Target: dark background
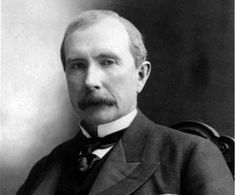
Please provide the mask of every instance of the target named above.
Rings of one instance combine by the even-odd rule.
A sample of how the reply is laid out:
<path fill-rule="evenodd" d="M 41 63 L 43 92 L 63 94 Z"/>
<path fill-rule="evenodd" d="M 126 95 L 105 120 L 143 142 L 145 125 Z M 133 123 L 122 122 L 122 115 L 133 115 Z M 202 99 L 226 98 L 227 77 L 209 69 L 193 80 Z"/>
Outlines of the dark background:
<path fill-rule="evenodd" d="M 108 7 L 118 11 L 123 16 L 130 19 L 140 30 L 144 36 L 149 55 L 149 59 L 152 64 L 152 72 L 150 78 L 144 91 L 139 99 L 139 106 L 145 114 L 158 123 L 167 125 L 174 124 L 180 121 L 189 120 L 195 120 L 204 122 L 210 125 L 223 134 L 233 135 L 233 113 L 234 109 L 233 104 L 233 75 L 234 71 L 233 66 L 234 55 L 233 48 L 233 1 L 210 0 L 206 1 L 200 0 L 186 0 L 176 1 L 170 0 L 166 1 L 162 0 L 157 1 L 153 0 L 149 0 L 142 2 L 133 1 L 129 0 L 122 3 L 110 4 Z"/>
<path fill-rule="evenodd" d="M 160 124 L 171 125 L 181 121 L 190 120 L 202 121 L 213 127 L 221 134 L 233 136 L 234 118 L 234 69 L 233 8 L 233 0 L 182 0 L 178 1 L 170 0 L 147 0 L 143 1 L 125 0 L 105 0 L 101 1 L 95 0 L 90 1 L 88 5 L 82 1 L 71 0 L 63 4 L 64 0 L 57 1 L 65 6 L 60 9 L 66 9 L 68 17 L 64 19 L 64 12 L 60 15 L 63 28 L 57 29 L 57 35 L 62 39 L 64 28 L 79 11 L 85 9 L 112 9 L 133 22 L 143 34 L 148 54 L 148 59 L 152 64 L 152 72 L 145 88 L 139 98 L 139 108 L 151 119 Z M 3 153 L 4 158 L 1 164 L 1 194 L 7 195 L 14 194 L 16 190 L 25 179 L 29 170 L 35 162 L 48 153 L 57 145 L 65 140 L 70 138 L 76 133 L 77 121 L 72 111 L 67 94 L 65 80 L 61 80 L 55 93 L 60 95 L 54 97 L 52 102 L 59 102 L 59 107 L 49 114 L 54 116 L 53 120 L 45 120 L 45 113 L 40 113 L 37 124 L 31 127 L 32 136 L 28 134 L 14 141 L 34 140 L 21 151 L 28 151 L 20 153 L 20 147 L 24 144 L 19 144 L 12 149 L 13 142 L 6 141 Z M 59 51 L 60 41 L 56 40 L 57 66 L 61 69 L 59 74 L 61 79 L 62 67 L 59 60 Z M 45 92 L 40 94 L 42 99 L 51 91 L 50 87 L 44 86 Z M 47 29 L 53 28 L 59 24 L 48 24 Z M 55 34 L 47 34 L 52 41 Z M 14 10 L 9 9 L 4 11 L 7 17 L 6 11 L 13 12 Z M 7 157 L 14 150 L 14 155 Z M 49 45 L 47 41 L 45 48 Z M 12 137 L 12 133 L 7 136 Z M 17 125 L 14 130 L 17 131 Z"/>

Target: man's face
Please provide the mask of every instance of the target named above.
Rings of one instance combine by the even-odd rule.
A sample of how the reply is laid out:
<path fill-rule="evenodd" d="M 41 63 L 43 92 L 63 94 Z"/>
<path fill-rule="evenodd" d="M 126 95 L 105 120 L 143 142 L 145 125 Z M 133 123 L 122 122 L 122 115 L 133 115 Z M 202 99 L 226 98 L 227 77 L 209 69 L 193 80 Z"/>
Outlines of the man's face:
<path fill-rule="evenodd" d="M 70 98 L 75 111 L 88 123 L 95 125 L 107 123 L 115 120 L 125 115 L 137 107 L 137 93 L 139 89 L 138 85 L 139 81 L 139 72 L 134 63 L 134 59 L 129 48 L 129 37 L 123 25 L 116 19 L 109 18 L 103 20 L 84 29 L 78 30 L 68 36 L 65 41 L 66 71 L 66 76 Z"/>

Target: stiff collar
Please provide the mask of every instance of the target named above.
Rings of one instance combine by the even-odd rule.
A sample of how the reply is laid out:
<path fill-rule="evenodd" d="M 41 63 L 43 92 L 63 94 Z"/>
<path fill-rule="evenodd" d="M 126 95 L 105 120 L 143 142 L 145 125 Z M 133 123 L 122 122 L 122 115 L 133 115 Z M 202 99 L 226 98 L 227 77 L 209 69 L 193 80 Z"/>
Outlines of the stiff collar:
<path fill-rule="evenodd" d="M 134 119 L 137 113 L 137 109 L 134 110 L 128 114 L 114 121 L 104 124 L 97 126 L 98 137 L 104 137 L 110 134 L 124 129 L 128 127 Z M 80 128 L 82 132 L 87 138 L 91 138 L 91 137 L 87 131 L 82 126 L 80 121 Z"/>

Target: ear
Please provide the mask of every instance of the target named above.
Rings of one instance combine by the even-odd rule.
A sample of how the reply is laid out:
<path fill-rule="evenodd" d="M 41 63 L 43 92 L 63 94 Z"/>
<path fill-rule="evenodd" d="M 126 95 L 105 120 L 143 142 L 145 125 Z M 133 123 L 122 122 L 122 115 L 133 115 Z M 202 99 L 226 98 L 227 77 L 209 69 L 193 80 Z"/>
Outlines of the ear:
<path fill-rule="evenodd" d="M 137 68 L 138 70 L 137 69 L 138 73 L 138 81 L 137 92 L 140 93 L 145 85 L 146 82 L 150 74 L 151 70 L 151 63 L 149 61 L 145 61 Z"/>

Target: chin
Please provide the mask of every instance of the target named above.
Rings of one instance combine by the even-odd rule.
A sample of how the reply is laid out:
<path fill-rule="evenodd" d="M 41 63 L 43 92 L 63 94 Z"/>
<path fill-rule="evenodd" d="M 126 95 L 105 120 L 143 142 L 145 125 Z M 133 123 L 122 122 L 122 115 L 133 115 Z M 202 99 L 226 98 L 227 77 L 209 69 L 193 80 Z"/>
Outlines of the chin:
<path fill-rule="evenodd" d="M 91 107 L 87 109 L 83 112 L 84 120 L 89 123 L 94 125 L 98 125 L 108 123 L 118 119 L 119 118 L 118 115 L 116 108 L 112 107 L 104 106 L 101 107 L 103 108 L 99 108 L 100 106 L 98 107 Z"/>

